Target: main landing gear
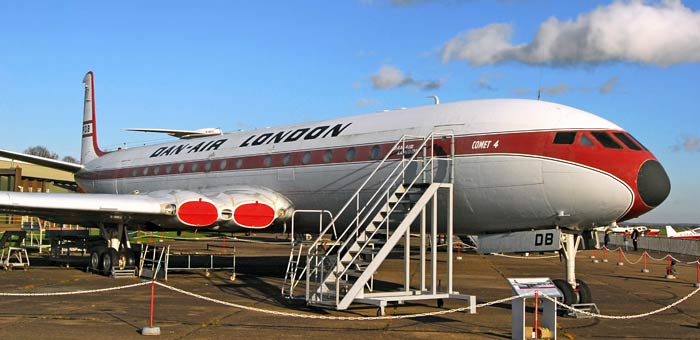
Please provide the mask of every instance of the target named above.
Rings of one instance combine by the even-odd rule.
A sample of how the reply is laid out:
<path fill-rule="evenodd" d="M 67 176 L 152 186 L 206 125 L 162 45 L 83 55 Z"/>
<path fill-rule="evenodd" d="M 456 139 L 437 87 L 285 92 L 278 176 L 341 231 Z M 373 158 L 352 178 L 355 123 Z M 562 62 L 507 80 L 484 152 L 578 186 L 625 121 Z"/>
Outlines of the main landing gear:
<path fill-rule="evenodd" d="M 100 226 L 100 235 L 105 239 L 107 245 L 101 245 L 94 247 L 90 250 L 90 268 L 94 271 L 102 273 L 106 275 L 113 275 L 115 269 L 120 270 L 128 269 L 136 266 L 136 253 L 131 249 L 128 237 L 127 228 L 122 224 L 115 226 Z"/>
<path fill-rule="evenodd" d="M 563 295 L 562 302 L 567 305 L 582 304 L 587 304 L 592 303 L 592 294 L 587 284 L 582 280 L 576 279 L 575 272 L 575 261 L 576 253 L 582 239 L 581 235 L 577 235 L 570 233 L 562 233 L 562 250 L 566 264 L 566 280 L 558 279 L 552 280 Z"/>

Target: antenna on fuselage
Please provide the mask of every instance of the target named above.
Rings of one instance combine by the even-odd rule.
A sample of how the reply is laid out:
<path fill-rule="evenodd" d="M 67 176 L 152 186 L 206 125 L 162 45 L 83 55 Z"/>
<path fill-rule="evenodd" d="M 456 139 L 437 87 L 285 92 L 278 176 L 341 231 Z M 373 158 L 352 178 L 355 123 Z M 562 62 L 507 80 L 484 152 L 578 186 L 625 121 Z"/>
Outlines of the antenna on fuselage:
<path fill-rule="evenodd" d="M 441 104 L 440 103 L 439 97 L 436 95 L 432 95 L 430 96 L 426 96 L 426 98 L 432 98 L 434 100 L 434 104 L 437 105 Z"/>

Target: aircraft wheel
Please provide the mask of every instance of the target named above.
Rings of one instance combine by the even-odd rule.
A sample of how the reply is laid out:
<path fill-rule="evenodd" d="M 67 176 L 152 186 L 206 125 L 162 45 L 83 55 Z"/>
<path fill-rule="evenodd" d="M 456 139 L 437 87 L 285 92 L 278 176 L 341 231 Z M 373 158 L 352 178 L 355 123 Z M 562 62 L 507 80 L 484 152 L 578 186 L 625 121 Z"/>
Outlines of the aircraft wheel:
<path fill-rule="evenodd" d="M 437 306 L 438 308 L 442 308 L 444 305 L 444 300 L 442 299 L 437 299 Z"/>
<path fill-rule="evenodd" d="M 111 248 L 109 248 L 103 253 L 102 258 L 102 270 L 104 274 L 110 274 L 113 267 L 113 266 L 118 265 L 119 258 L 119 254 L 118 253 L 115 249 Z"/>
<path fill-rule="evenodd" d="M 573 288 L 566 280 L 560 279 L 554 279 L 553 282 L 558 289 L 561 293 L 563 297 L 562 302 L 567 305 L 571 306 L 573 304 L 577 303 L 576 298 L 576 294 Z"/>
<path fill-rule="evenodd" d="M 93 270 L 100 271 L 102 270 L 102 264 L 101 260 L 105 251 L 106 251 L 106 248 L 102 247 L 96 247 L 91 251 L 90 258 L 90 266 Z"/>
<path fill-rule="evenodd" d="M 136 256 L 135 252 L 131 249 L 124 249 L 123 251 L 125 255 L 126 259 L 126 266 L 130 266 L 131 267 L 136 265 Z"/>
<path fill-rule="evenodd" d="M 577 279 L 576 282 L 577 283 L 578 303 L 591 303 L 592 301 L 592 295 L 590 289 L 586 283 L 584 281 Z"/>

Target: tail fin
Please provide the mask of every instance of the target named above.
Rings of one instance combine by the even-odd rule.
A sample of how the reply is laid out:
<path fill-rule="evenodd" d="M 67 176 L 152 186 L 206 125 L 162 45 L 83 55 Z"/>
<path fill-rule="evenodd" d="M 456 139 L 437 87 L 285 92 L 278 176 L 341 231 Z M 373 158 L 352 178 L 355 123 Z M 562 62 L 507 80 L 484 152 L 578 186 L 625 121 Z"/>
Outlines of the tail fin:
<path fill-rule="evenodd" d="M 672 237 L 676 235 L 678 233 L 669 225 L 668 225 L 664 228 L 666 228 L 666 233 L 668 237 Z"/>
<path fill-rule="evenodd" d="M 95 113 L 94 86 L 94 76 L 92 71 L 89 71 L 84 77 L 83 82 L 85 85 L 84 112 L 82 136 L 81 164 L 84 164 L 105 154 L 98 146 Z"/>

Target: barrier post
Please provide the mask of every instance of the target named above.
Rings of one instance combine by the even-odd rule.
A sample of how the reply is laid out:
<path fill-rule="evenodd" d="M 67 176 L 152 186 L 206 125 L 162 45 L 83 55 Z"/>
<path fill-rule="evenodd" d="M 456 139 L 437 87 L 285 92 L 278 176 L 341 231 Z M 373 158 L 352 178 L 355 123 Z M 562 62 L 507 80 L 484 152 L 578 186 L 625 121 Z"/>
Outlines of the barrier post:
<path fill-rule="evenodd" d="M 458 244 L 457 252 L 457 256 L 456 259 L 458 260 L 462 260 L 461 251 L 462 246 L 462 242 L 460 241 Z"/>
<path fill-rule="evenodd" d="M 604 247 L 603 250 L 603 262 L 606 263 L 608 262 L 607 255 L 607 247 Z"/>
<path fill-rule="evenodd" d="M 617 265 L 619 266 L 623 266 L 624 264 L 624 263 L 622 259 L 622 249 L 621 247 L 617 249 L 619 250 L 618 254 L 618 261 Z"/>
<path fill-rule="evenodd" d="M 669 255 L 667 255 L 667 271 L 666 278 L 669 279 L 674 279 L 677 278 L 673 275 L 671 267 L 671 256 Z"/>
<path fill-rule="evenodd" d="M 155 335 L 156 336 L 160 335 L 160 327 L 153 327 L 154 304 L 155 281 L 154 278 L 151 283 L 151 290 L 150 309 L 149 322 L 149 326 L 142 329 L 141 334 L 147 336 L 151 336 Z"/>
<path fill-rule="evenodd" d="M 696 261 L 696 282 L 694 283 L 694 287 L 700 287 L 700 261 Z"/>
<path fill-rule="evenodd" d="M 597 258 L 597 250 L 595 247 L 593 250 L 593 255 L 591 256 L 592 262 L 593 263 L 599 263 L 599 260 Z"/>
<path fill-rule="evenodd" d="M 645 273 L 649 273 L 649 270 L 647 268 L 647 254 L 646 249 L 643 254 L 643 264 L 644 266 L 641 272 Z"/>
<path fill-rule="evenodd" d="M 538 311 L 539 305 L 538 307 L 539 299 L 539 291 L 537 290 L 536 289 L 534 298 L 535 306 L 534 310 L 535 314 L 534 319 L 534 325 L 533 329 L 532 336 L 533 339 L 537 339 L 539 338 L 538 333 L 538 313 L 539 315 Z"/>

